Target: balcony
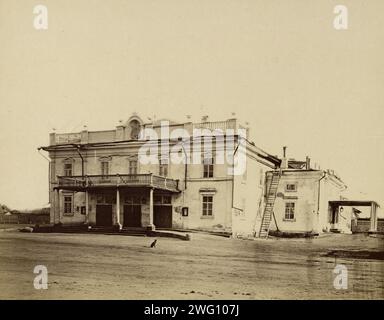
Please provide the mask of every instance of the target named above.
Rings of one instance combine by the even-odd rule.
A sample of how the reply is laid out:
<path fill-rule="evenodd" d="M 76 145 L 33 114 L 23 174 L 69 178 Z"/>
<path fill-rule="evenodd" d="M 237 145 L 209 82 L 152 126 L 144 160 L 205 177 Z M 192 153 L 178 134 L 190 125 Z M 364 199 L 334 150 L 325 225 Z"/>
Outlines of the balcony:
<path fill-rule="evenodd" d="M 230 120 L 223 121 L 207 122 L 197 123 L 193 124 L 194 129 L 207 129 L 211 131 L 217 130 L 221 130 L 225 133 L 226 130 L 231 129 L 235 130 L 236 128 L 236 120 L 234 119 L 228 119 Z"/>
<path fill-rule="evenodd" d="M 179 192 L 178 185 L 178 180 L 168 178 L 151 174 L 125 174 L 123 175 L 117 174 L 115 175 L 98 175 L 76 176 L 58 176 L 58 186 L 54 189 L 59 189 L 81 191 L 94 188 L 125 187 L 149 187 L 174 192 Z"/>

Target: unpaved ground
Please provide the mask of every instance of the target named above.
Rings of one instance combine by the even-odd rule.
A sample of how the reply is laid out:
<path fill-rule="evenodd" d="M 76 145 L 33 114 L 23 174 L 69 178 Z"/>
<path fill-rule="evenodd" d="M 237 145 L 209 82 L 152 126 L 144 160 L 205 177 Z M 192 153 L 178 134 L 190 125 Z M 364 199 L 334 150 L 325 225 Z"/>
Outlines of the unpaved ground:
<path fill-rule="evenodd" d="M 32 234 L 13 232 L 0 232 L 0 299 L 211 299 L 285 299 L 384 299 L 384 240 L 360 235 L 329 235 L 314 239 L 255 240 L 257 241 L 236 240 L 192 233 L 192 241 L 185 241 L 163 238 L 159 239 L 157 248 L 152 249 L 148 247 L 153 238 L 112 235 L 64 234 Z M 49 273 L 49 290 L 36 290 L 33 286 L 33 269 L 35 265 L 46 265 Z M 336 290 L 333 286 L 335 264 L 342 263 L 348 268 L 348 290 Z M 356 254 L 356 250 L 365 250 L 365 254 Z"/>
<path fill-rule="evenodd" d="M 11 229 L 15 229 L 16 230 L 21 228 L 33 226 L 33 224 L 4 224 L 0 223 L 0 231 L 3 231 L 7 229 L 7 230 Z"/>

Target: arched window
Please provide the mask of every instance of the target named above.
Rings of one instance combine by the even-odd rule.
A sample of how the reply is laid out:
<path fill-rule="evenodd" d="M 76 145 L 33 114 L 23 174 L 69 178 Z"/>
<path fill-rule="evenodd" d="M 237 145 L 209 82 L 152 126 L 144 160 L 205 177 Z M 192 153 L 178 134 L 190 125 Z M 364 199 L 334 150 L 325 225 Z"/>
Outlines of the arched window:
<path fill-rule="evenodd" d="M 131 139 L 136 140 L 139 138 L 140 128 L 141 130 L 141 125 L 139 121 L 135 119 L 134 119 L 130 121 L 129 124 L 131 130 L 130 137 Z"/>

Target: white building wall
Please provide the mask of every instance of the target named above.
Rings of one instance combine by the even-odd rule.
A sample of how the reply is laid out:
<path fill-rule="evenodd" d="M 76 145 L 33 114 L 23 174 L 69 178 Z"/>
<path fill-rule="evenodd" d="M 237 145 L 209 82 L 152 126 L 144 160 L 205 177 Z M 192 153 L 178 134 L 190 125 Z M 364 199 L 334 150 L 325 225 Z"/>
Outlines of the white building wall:
<path fill-rule="evenodd" d="M 342 190 L 342 183 L 326 173 L 323 179 L 324 172 L 319 170 L 307 171 L 288 171 L 283 171 L 278 188 L 277 195 L 274 206 L 274 213 L 276 218 L 277 226 L 273 218 L 271 224 L 271 230 L 278 230 L 284 232 L 296 232 L 298 233 L 307 232 L 321 233 L 330 230 L 329 215 L 329 201 L 340 199 L 340 195 Z M 295 203 L 295 218 L 291 220 L 285 218 L 285 210 L 287 201 Z M 297 191 L 291 192 L 286 190 L 286 184 L 297 184 Z M 267 178 L 267 185 L 269 186 L 271 178 L 271 173 L 269 172 Z"/>
<path fill-rule="evenodd" d="M 265 171 L 270 168 L 260 163 L 252 157 L 247 156 L 247 169 L 243 176 L 235 176 L 234 185 L 234 199 L 232 215 L 233 227 L 233 237 L 254 237 L 260 226 L 262 217 L 264 202 L 263 196 L 264 190 Z"/>
<path fill-rule="evenodd" d="M 214 165 L 214 176 L 210 178 L 203 178 L 203 164 L 187 164 L 187 181 L 185 181 L 185 164 L 169 163 L 168 178 L 179 180 L 179 188 L 181 192 L 172 196 L 173 216 L 173 228 L 197 229 L 230 232 L 235 229 L 236 234 L 249 236 L 254 234 L 256 219 L 261 219 L 260 205 L 263 199 L 263 176 L 268 167 L 258 162 L 253 157 L 248 157 L 246 175 L 232 177 L 227 170 L 232 166 L 227 162 Z M 87 146 L 87 150 L 80 150 L 84 160 L 84 175 L 101 175 L 101 160 L 109 162 L 109 174 L 129 174 L 129 161 L 137 156 L 142 141 L 107 147 L 93 147 Z M 57 223 L 59 218 L 55 213 L 59 208 L 63 213 L 63 199 L 61 195 L 59 204 L 57 198 L 57 192 L 52 189 L 57 185 L 56 176 L 64 176 L 64 162 L 73 159 L 73 175 L 82 176 L 82 160 L 75 149 L 49 152 L 52 160 L 51 169 L 52 182 L 50 187 L 53 204 L 51 208 L 51 221 Z M 115 130 L 92 132 L 85 131 L 81 133 L 81 143 L 120 141 L 130 139 L 130 131 L 122 125 Z M 77 211 L 77 207 L 85 207 L 85 192 L 76 192 L 74 196 L 74 215 L 60 216 L 60 221 L 65 224 L 76 224 L 86 222 L 86 216 Z M 202 198 L 204 194 L 213 196 L 213 217 L 202 217 Z M 151 173 L 159 175 L 159 164 L 142 164 L 139 160 L 137 173 L 142 174 Z M 94 192 L 89 193 L 89 223 L 94 224 L 96 220 L 96 196 Z M 191 123 L 177 125 L 170 128 L 185 128 L 190 134 L 195 124 Z M 236 120 L 232 119 L 227 122 L 220 122 L 219 126 L 237 128 Z M 123 214 L 124 198 L 123 194 L 120 198 L 120 223 L 124 220 Z M 142 212 L 144 221 L 149 213 L 148 205 L 142 205 Z M 113 223 L 117 223 L 116 214 L 116 204 L 112 204 L 113 218 Z M 189 207 L 189 213 L 187 217 L 182 216 L 181 207 Z M 232 205 L 236 208 L 242 208 L 242 214 L 237 216 L 237 209 L 233 210 Z M 51 145 L 55 144 L 55 135 L 51 134 Z M 210 123 L 202 125 L 211 127 Z M 62 194 L 70 192 L 61 191 Z M 159 132 L 159 127 L 155 129 Z"/>

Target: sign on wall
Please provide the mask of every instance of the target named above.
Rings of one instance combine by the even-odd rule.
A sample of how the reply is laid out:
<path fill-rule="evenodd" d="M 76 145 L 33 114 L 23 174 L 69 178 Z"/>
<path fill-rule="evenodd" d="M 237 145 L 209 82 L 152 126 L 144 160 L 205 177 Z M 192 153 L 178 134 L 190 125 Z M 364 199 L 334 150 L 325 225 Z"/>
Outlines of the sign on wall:
<path fill-rule="evenodd" d="M 56 143 L 60 144 L 67 143 L 76 143 L 81 142 L 81 133 L 70 133 L 68 134 L 57 134 L 56 137 Z"/>

